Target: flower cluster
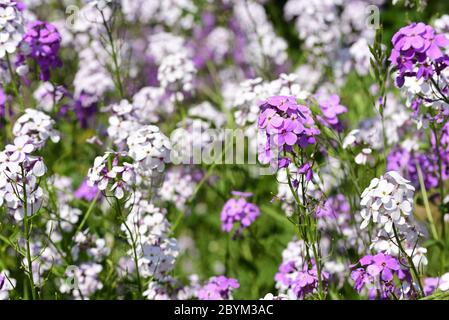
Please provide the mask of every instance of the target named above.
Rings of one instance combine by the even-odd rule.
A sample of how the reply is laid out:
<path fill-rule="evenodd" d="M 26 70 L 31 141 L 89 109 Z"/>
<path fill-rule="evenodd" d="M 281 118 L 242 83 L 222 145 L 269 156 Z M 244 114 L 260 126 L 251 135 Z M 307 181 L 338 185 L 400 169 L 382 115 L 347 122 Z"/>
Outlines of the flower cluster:
<path fill-rule="evenodd" d="M 95 158 L 93 167 L 89 169 L 88 176 L 88 183 L 90 187 L 97 186 L 98 189 L 105 192 L 109 186 L 111 190 L 118 199 L 122 199 L 125 195 L 125 192 L 129 192 L 132 188 L 135 178 L 135 170 L 133 165 L 124 159 L 124 154 L 111 152 L 106 152 L 103 156 L 99 156 Z"/>
<path fill-rule="evenodd" d="M 190 92 L 193 88 L 193 81 L 196 70 L 192 61 L 183 53 L 177 53 L 164 57 L 158 70 L 158 79 L 161 85 L 161 87 L 169 91 L 181 93 L 175 97 L 178 100 L 183 100 L 184 96 L 181 92 Z"/>
<path fill-rule="evenodd" d="M 395 227 L 400 229 L 409 239 L 416 239 L 417 236 L 415 228 L 415 223 L 412 212 L 413 210 L 413 198 L 415 189 L 408 181 L 395 171 L 389 171 L 383 177 L 373 179 L 370 184 L 363 192 L 360 204 L 362 208 L 360 214 L 363 219 L 361 226 L 362 229 L 366 228 L 371 220 L 386 231 L 389 234 L 393 235 Z"/>
<path fill-rule="evenodd" d="M 276 161 L 281 156 L 283 152 L 291 152 L 294 146 L 298 146 L 302 149 L 316 142 L 315 136 L 321 132 L 315 126 L 311 110 L 306 106 L 297 104 L 296 99 L 292 96 L 274 96 L 269 98 L 260 106 L 261 110 L 258 120 L 258 125 L 266 134 L 266 141 L 259 151 L 259 160 L 263 163 L 270 163 L 277 154 Z M 282 167 L 290 162 L 287 161 Z"/>
<path fill-rule="evenodd" d="M 203 300 L 228 300 L 232 299 L 232 291 L 240 287 L 240 286 L 237 280 L 232 278 L 228 278 L 224 276 L 217 276 L 211 278 L 204 286 L 199 289 L 197 295 L 198 295 L 198 299 Z"/>
<path fill-rule="evenodd" d="M 315 264 L 309 269 L 307 265 L 308 264 L 304 264 L 302 269 L 296 269 L 295 262 L 292 261 L 288 263 L 283 263 L 279 268 L 279 270 L 274 279 L 284 287 L 288 288 L 287 290 L 294 294 L 297 299 L 304 299 L 306 296 L 317 292 L 319 284 L 317 269 Z M 320 273 L 322 277 L 321 281 L 327 282 L 329 276 L 327 272 Z"/>
<path fill-rule="evenodd" d="M 238 224 L 237 234 L 240 234 L 244 229 L 249 227 L 256 219 L 260 213 L 260 209 L 254 204 L 247 201 L 246 198 L 251 196 L 251 193 L 242 192 L 238 192 L 234 191 L 232 194 L 237 198 L 232 198 L 227 201 L 224 206 L 221 212 L 222 230 L 226 232 L 230 232 L 233 228 L 235 224 Z"/>
<path fill-rule="evenodd" d="M 167 275 L 173 268 L 179 252 L 176 239 L 169 237 L 170 229 L 170 225 L 166 217 L 166 211 L 157 207 L 145 200 L 140 199 L 132 204 L 132 209 L 125 221 L 121 227 L 122 231 L 126 233 L 129 244 L 136 247 L 137 261 L 140 275 L 146 278 L 161 279 Z M 134 252 L 131 249 L 128 254 L 132 257 Z"/>
<path fill-rule="evenodd" d="M 6 145 L 5 150 L 0 153 L 0 204 L 5 203 L 11 215 L 13 215 L 16 221 L 21 221 L 26 215 L 31 216 L 39 210 L 43 199 L 43 191 L 39 184 L 39 180 L 46 172 L 46 167 L 41 157 L 33 156 L 32 153 L 37 149 L 29 136 L 24 135 L 14 139 L 14 144 L 10 144 Z"/>
<path fill-rule="evenodd" d="M 195 192 L 198 182 L 202 179 L 203 175 L 201 171 L 194 171 L 190 169 L 182 167 L 174 167 L 176 168 L 171 168 L 166 172 L 163 184 L 159 190 L 159 194 L 162 200 L 169 202 L 176 206 L 179 210 L 184 211 L 187 203 Z"/>
<path fill-rule="evenodd" d="M 35 148 L 39 149 L 43 147 L 48 139 L 55 143 L 59 142 L 60 138 L 59 132 L 54 129 L 55 121 L 48 116 L 44 113 L 40 111 L 28 108 L 26 109 L 24 114 L 17 119 L 13 127 L 13 134 L 17 137 L 26 135 L 30 137 Z"/>
<path fill-rule="evenodd" d="M 40 68 L 40 79 L 47 82 L 50 78 L 50 70 L 62 66 L 62 62 L 58 56 L 60 47 L 61 37 L 55 26 L 47 22 L 37 20 L 28 23 L 26 32 L 22 40 L 21 49 L 25 57 L 29 57 L 37 62 Z"/>
<path fill-rule="evenodd" d="M 339 132 L 343 131 L 343 125 L 339 120 L 338 116 L 347 112 L 347 108 L 340 104 L 340 97 L 336 93 L 325 99 L 320 99 L 319 104 L 322 114 L 317 116 L 318 120 L 324 125 L 329 127 Z"/>
<path fill-rule="evenodd" d="M 433 153 L 415 152 L 410 152 L 404 148 L 396 148 L 391 150 L 387 157 L 387 170 L 397 171 L 410 180 L 413 186 L 419 190 L 420 187 L 418 171 L 418 167 L 420 168 L 422 173 L 425 187 L 429 189 L 437 187 L 439 182 L 439 169 L 437 156 Z M 447 181 L 448 177 L 445 169 L 443 171 L 443 179 Z M 442 166 L 443 164 L 446 169 L 447 163 L 443 161 Z"/>
<path fill-rule="evenodd" d="M 136 162 L 139 172 L 145 176 L 150 177 L 155 173 L 163 171 L 166 163 L 170 160 L 170 156 L 171 146 L 170 141 L 160 130 L 157 126 L 149 125 L 141 128 L 131 134 L 126 141 L 129 151 L 129 156 Z"/>
<path fill-rule="evenodd" d="M 380 253 L 373 256 L 367 255 L 361 258 L 359 262 L 360 267 L 351 272 L 351 278 L 354 282 L 354 288 L 360 293 L 365 287 L 368 291 L 368 296 L 372 299 L 380 298 L 381 299 L 390 299 L 407 296 L 408 297 L 412 297 L 416 294 L 410 272 L 402 266 L 399 260 L 389 255 Z M 396 286 L 395 279 L 400 280 L 399 285 Z"/>
<path fill-rule="evenodd" d="M 85 263 L 74 269 L 68 269 L 65 274 L 69 279 L 74 279 L 74 286 L 70 286 L 70 285 L 66 283 L 62 283 L 59 288 L 61 293 L 71 293 L 75 299 L 80 300 L 88 299 L 97 291 L 102 289 L 103 285 L 99 278 L 99 274 L 103 269 L 102 264 L 92 263 Z"/>
<path fill-rule="evenodd" d="M 306 257 L 307 251 L 304 241 L 291 241 L 283 252 L 283 261 L 275 275 L 276 287 L 281 294 L 285 294 L 290 299 L 303 299 L 318 292 L 319 282 L 316 264 L 314 260 L 312 259 L 309 264 Z M 323 286 L 326 287 L 330 277 L 328 272 L 321 270 L 321 281 Z"/>
<path fill-rule="evenodd" d="M 23 22 L 24 24 L 23 12 L 22 12 L 24 8 L 22 3 L 11 0 L 5 0 L 0 3 L 0 17 L 1 15 L 0 24 L 0 58 L 4 58 L 6 54 L 11 54 L 15 52 L 21 40 L 24 33 L 24 29 Z"/>
<path fill-rule="evenodd" d="M 413 23 L 400 29 L 392 38 L 393 49 L 389 58 L 393 66 L 398 69 L 398 74 L 396 78 L 396 82 L 399 87 L 403 87 L 406 77 L 416 77 L 418 80 L 422 78 L 426 80 L 433 77 L 434 73 L 438 74 L 449 64 L 449 58 L 442 50 L 449 45 L 449 40 L 444 34 L 437 34 L 432 27 L 421 22 L 417 23 Z"/>

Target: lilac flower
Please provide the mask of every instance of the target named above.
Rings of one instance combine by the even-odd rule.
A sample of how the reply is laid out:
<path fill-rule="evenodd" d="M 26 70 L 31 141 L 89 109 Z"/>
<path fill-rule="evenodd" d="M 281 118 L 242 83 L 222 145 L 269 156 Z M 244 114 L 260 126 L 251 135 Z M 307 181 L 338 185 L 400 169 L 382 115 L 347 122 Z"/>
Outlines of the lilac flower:
<path fill-rule="evenodd" d="M 84 179 L 83 181 L 74 194 L 75 198 L 79 199 L 83 199 L 90 202 L 94 199 L 98 191 L 98 189 L 95 185 L 93 186 L 89 186 L 89 183 L 87 179 Z"/>
<path fill-rule="evenodd" d="M 416 189 L 420 188 L 419 178 L 417 168 L 417 164 L 421 168 L 426 189 L 434 188 L 438 186 L 438 177 L 439 175 L 438 160 L 436 155 L 431 153 L 423 153 L 419 152 L 411 153 L 402 148 L 396 148 L 391 151 L 387 157 L 387 170 L 397 171 L 405 177 L 410 180 L 412 184 Z M 446 170 L 443 170 L 443 177 L 445 180 L 449 177 L 446 173 Z M 446 168 L 449 162 L 443 161 L 443 167 Z M 442 156 L 442 159 L 449 159 L 448 157 Z"/>
<path fill-rule="evenodd" d="M 312 168 L 310 164 L 309 163 L 305 163 L 299 168 L 298 169 L 298 173 L 301 174 L 305 176 L 305 180 L 308 182 L 312 180 L 313 174 Z"/>
<path fill-rule="evenodd" d="M 74 101 L 73 106 L 73 110 L 78 121 L 81 127 L 81 128 L 85 128 L 89 127 L 89 124 L 94 117 L 97 112 L 97 100 L 90 94 L 82 91 L 78 98 Z"/>
<path fill-rule="evenodd" d="M 392 299 L 393 295 L 401 297 L 405 296 L 409 297 L 413 297 L 415 293 L 410 272 L 404 268 L 397 258 L 383 253 L 379 253 L 373 256 L 371 255 L 366 255 L 359 260 L 360 267 L 351 272 L 351 278 L 354 282 L 354 288 L 360 293 L 363 288 L 367 288 L 369 293 L 369 298 Z M 401 285 L 397 287 L 394 281 L 395 276 L 400 281 Z"/>
<path fill-rule="evenodd" d="M 337 194 L 337 195 L 329 197 L 325 202 L 323 206 L 319 206 L 315 214 L 317 218 L 324 218 L 328 219 L 335 220 L 341 216 L 344 216 L 346 220 L 349 215 L 350 210 L 350 206 L 348 202 L 343 194 Z"/>
<path fill-rule="evenodd" d="M 340 104 L 340 98 L 337 94 L 332 94 L 329 98 L 319 101 L 319 104 L 322 114 L 317 116 L 318 120 L 324 125 L 333 129 L 339 132 L 343 131 L 343 126 L 338 117 L 338 116 L 347 112 L 347 108 Z"/>
<path fill-rule="evenodd" d="M 423 283 L 424 288 L 424 292 L 426 296 L 433 294 L 436 289 L 438 289 L 439 283 L 440 283 L 440 279 L 436 277 L 435 278 L 429 277 L 424 279 L 424 285 Z"/>
<path fill-rule="evenodd" d="M 317 292 L 319 284 L 317 270 L 315 262 L 312 260 L 312 268 L 308 267 L 307 263 L 302 264 L 302 267 L 298 268 L 298 264 L 293 261 L 288 261 L 281 264 L 278 272 L 275 276 L 275 281 L 277 282 L 277 286 L 284 292 L 290 292 L 294 294 L 295 298 L 300 299 L 304 299 L 306 296 Z M 329 279 L 329 274 L 322 270 L 321 273 L 321 279 L 325 287 Z"/>
<path fill-rule="evenodd" d="M 236 234 L 240 234 L 244 229 L 249 227 L 256 219 L 260 215 L 260 210 L 255 204 L 247 202 L 246 197 L 253 195 L 250 193 L 246 193 L 233 191 L 233 195 L 237 198 L 232 198 L 227 201 L 224 206 L 221 213 L 222 230 L 226 232 L 230 232 L 235 224 L 239 224 Z"/>
<path fill-rule="evenodd" d="M 437 34 L 433 28 L 421 22 L 417 23 L 413 23 L 400 29 L 392 38 L 393 49 L 389 58 L 393 66 L 398 69 L 398 74 L 396 81 L 398 87 L 402 87 L 406 77 L 412 77 L 428 79 L 432 77 L 435 72 L 438 74 L 449 64 L 449 57 L 443 53 L 441 49 L 446 48 L 449 44 L 449 40 L 444 34 Z"/>
<path fill-rule="evenodd" d="M 3 123 L 3 119 L 6 119 L 7 117 L 11 118 L 13 114 L 13 112 L 12 108 L 6 108 L 6 104 L 8 103 L 8 97 L 3 90 L 3 89 L 0 85 L 0 128 L 1 128 Z"/>
<path fill-rule="evenodd" d="M 61 37 L 55 26 L 47 22 L 37 20 L 31 22 L 27 25 L 27 29 L 22 41 L 22 50 L 24 55 L 19 60 L 19 62 L 23 61 L 25 57 L 24 56 L 32 58 L 36 61 L 40 68 L 40 74 L 41 80 L 46 81 L 50 80 L 50 69 L 58 68 L 62 66 L 62 62 L 58 56 L 60 47 Z"/>
<path fill-rule="evenodd" d="M 228 300 L 233 298 L 231 294 L 233 290 L 239 288 L 240 286 L 237 280 L 233 278 L 228 278 L 224 276 L 217 276 L 211 278 L 203 287 L 198 290 L 198 299 L 203 300 Z"/>
<path fill-rule="evenodd" d="M 400 270 L 400 265 L 396 258 L 386 255 L 382 254 L 378 254 L 374 256 L 366 256 L 359 260 L 362 266 L 367 266 L 367 273 L 373 277 L 380 275 L 383 281 L 391 281 L 393 278 L 393 272 Z"/>
<path fill-rule="evenodd" d="M 258 126 L 266 135 L 267 139 L 264 147 L 259 146 L 259 160 L 263 163 L 270 163 L 273 158 L 276 150 L 280 152 L 285 151 L 290 152 L 295 145 L 303 148 L 315 143 L 315 138 L 320 132 L 315 126 L 311 111 L 308 107 L 296 104 L 296 99 L 292 96 L 273 96 L 264 101 L 260 106 L 260 112 L 258 120 Z"/>

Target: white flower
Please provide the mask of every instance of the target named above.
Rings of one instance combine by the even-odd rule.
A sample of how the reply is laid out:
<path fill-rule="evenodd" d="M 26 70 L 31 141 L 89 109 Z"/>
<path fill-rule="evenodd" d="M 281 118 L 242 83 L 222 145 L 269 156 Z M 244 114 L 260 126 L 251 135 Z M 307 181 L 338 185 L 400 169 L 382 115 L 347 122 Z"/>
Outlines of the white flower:
<path fill-rule="evenodd" d="M 145 176 L 150 176 L 154 171 L 161 172 L 165 169 L 165 165 L 170 159 L 170 153 L 171 147 L 170 140 L 162 133 L 160 131 L 158 127 L 153 125 L 148 125 L 132 133 L 127 140 L 127 144 L 129 149 L 129 154 L 138 164 L 138 170 L 146 172 Z"/>
<path fill-rule="evenodd" d="M 127 155 L 123 153 L 106 152 L 103 156 L 99 156 L 95 158 L 93 167 L 90 168 L 88 172 L 88 185 L 91 186 L 97 185 L 99 190 L 104 191 L 111 185 L 110 190 L 114 192 L 116 197 L 119 199 L 123 198 L 126 192 L 130 190 L 135 181 L 134 165 L 123 161 L 122 156 Z M 112 160 L 112 166 L 109 170 L 108 165 L 108 160 Z"/>
<path fill-rule="evenodd" d="M 363 148 L 361 152 L 359 154 L 358 153 L 354 159 L 355 163 L 359 165 L 365 165 L 367 162 L 372 163 L 373 163 L 374 159 L 371 155 L 372 154 L 372 150 L 369 148 Z"/>
<path fill-rule="evenodd" d="M 446 273 L 441 276 L 439 286 L 438 288 L 442 291 L 448 291 L 449 289 L 449 273 Z"/>
<path fill-rule="evenodd" d="M 29 143 L 30 141 L 30 137 L 26 135 L 18 137 L 17 136 L 14 140 L 14 145 L 9 144 L 5 148 L 6 151 L 12 153 L 9 157 L 10 161 L 15 162 L 21 163 L 22 162 L 26 159 L 27 155 L 34 151 L 34 147 L 33 144 Z"/>
<path fill-rule="evenodd" d="M 166 89 L 170 91 L 179 92 L 187 92 L 193 90 L 193 83 L 194 77 L 197 71 L 194 65 L 192 60 L 188 57 L 186 53 L 182 52 L 175 53 L 165 56 L 162 60 L 158 70 L 158 79 L 160 82 L 161 87 Z"/>
<path fill-rule="evenodd" d="M 54 129 L 55 121 L 48 116 L 44 113 L 40 111 L 28 108 L 23 115 L 19 117 L 14 125 L 13 129 L 13 133 L 16 137 L 21 136 L 28 135 L 31 139 L 32 143 L 36 149 L 42 148 L 47 140 L 50 139 L 55 143 L 59 141 L 60 139 L 59 133 Z"/>
<path fill-rule="evenodd" d="M 412 257 L 412 259 L 413 263 L 418 270 L 421 270 L 428 265 L 428 260 L 426 256 L 427 252 L 427 249 L 423 247 L 418 247 L 416 248 L 410 248 L 405 250 L 408 256 Z"/>
<path fill-rule="evenodd" d="M 139 271 L 144 278 L 153 277 L 161 280 L 167 273 L 173 269 L 175 260 L 178 255 L 179 251 L 175 238 L 169 238 L 170 226 L 166 218 L 166 211 L 156 207 L 145 200 L 139 200 L 132 204 L 132 210 L 128 216 L 126 222 L 121 228 L 127 235 L 129 244 L 132 245 L 133 241 L 137 244 L 138 261 Z M 134 252 L 131 250 L 127 253 L 132 257 Z"/>
<path fill-rule="evenodd" d="M 357 142 L 358 138 L 358 133 L 359 135 L 360 130 L 356 129 L 351 131 L 350 131 L 346 137 L 344 139 L 342 145 L 343 149 L 347 149 L 348 147 L 353 145 Z"/>
<path fill-rule="evenodd" d="M 38 108 L 43 110 L 47 112 L 51 112 L 55 106 L 64 96 L 65 92 L 63 86 L 55 86 L 49 82 L 44 82 L 34 91 L 33 96 L 38 104 Z"/>
<path fill-rule="evenodd" d="M 0 7 L 0 58 L 4 58 L 7 53 L 10 54 L 14 53 L 21 40 L 24 33 L 24 20 L 21 11 L 17 7 L 15 2 L 3 1 Z"/>
<path fill-rule="evenodd" d="M 413 204 L 414 187 L 410 185 L 408 180 L 404 179 L 400 174 L 394 171 L 390 171 L 380 178 L 374 178 L 369 185 L 363 192 L 361 196 L 362 198 L 360 204 L 362 208 L 360 214 L 363 219 L 361 226 L 362 229 L 366 228 L 371 220 L 377 224 L 389 234 L 392 235 L 393 224 L 409 237 L 411 233 L 415 233 L 414 219 L 412 214 Z"/>
<path fill-rule="evenodd" d="M 6 270 L 2 271 L 0 274 L 0 300 L 7 300 L 9 297 L 9 292 L 14 289 L 16 285 L 16 281 L 15 279 L 10 277 L 10 272 Z"/>

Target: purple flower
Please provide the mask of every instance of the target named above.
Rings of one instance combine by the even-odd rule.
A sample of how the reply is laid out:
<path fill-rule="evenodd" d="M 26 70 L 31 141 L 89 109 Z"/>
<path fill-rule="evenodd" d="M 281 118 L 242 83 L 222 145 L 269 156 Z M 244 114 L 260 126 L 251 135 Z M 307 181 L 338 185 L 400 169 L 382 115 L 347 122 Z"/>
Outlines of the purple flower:
<path fill-rule="evenodd" d="M 350 206 L 348 202 L 343 194 L 337 194 L 337 195 L 329 197 L 322 206 L 319 206 L 315 214 L 319 218 L 324 218 L 328 219 L 335 220 L 339 217 L 344 216 L 346 221 L 350 219 L 349 211 L 350 213 Z"/>
<path fill-rule="evenodd" d="M 424 279 L 424 292 L 426 296 L 429 295 L 433 294 L 436 289 L 438 288 L 440 281 L 440 279 L 436 277 L 434 278 L 429 277 Z"/>
<path fill-rule="evenodd" d="M 373 263 L 367 267 L 367 271 L 370 275 L 374 277 L 380 274 L 383 280 L 387 281 L 391 281 L 393 278 L 393 273 L 399 270 L 400 266 L 398 260 L 391 256 L 380 253 L 372 257 Z"/>
<path fill-rule="evenodd" d="M 237 280 L 233 278 L 228 278 L 224 276 L 217 276 L 211 278 L 204 286 L 199 289 L 197 295 L 198 295 L 198 299 L 203 300 L 228 300 L 232 298 L 231 294 L 233 290 L 239 288 L 240 286 Z"/>
<path fill-rule="evenodd" d="M 305 163 L 298 169 L 298 173 L 301 174 L 305 175 L 305 180 L 309 182 L 310 181 L 312 180 L 313 174 L 312 168 L 310 164 L 309 163 Z"/>
<path fill-rule="evenodd" d="M 441 49 L 449 46 L 449 40 L 444 34 L 436 34 L 433 28 L 421 22 L 417 23 L 413 23 L 400 29 L 392 38 L 393 48 L 389 59 L 393 66 L 396 67 L 399 73 L 396 79 L 397 87 L 402 87 L 406 77 L 412 77 L 428 79 L 435 73 L 439 73 L 446 68 L 449 62 L 449 57 L 443 53 Z"/>
<path fill-rule="evenodd" d="M 19 56 L 19 64 L 27 57 L 34 59 L 40 67 L 40 79 L 47 82 L 50 78 L 50 69 L 58 68 L 62 66 L 62 62 L 58 56 L 60 47 L 61 37 L 55 26 L 47 22 L 37 20 L 28 23 L 26 32 L 22 40 L 23 55 Z"/>
<path fill-rule="evenodd" d="M 368 289 L 368 295 L 370 299 L 380 298 L 381 299 L 389 299 L 393 298 L 393 294 L 397 296 L 406 295 L 410 297 L 414 296 L 416 293 L 414 289 L 410 272 L 401 265 L 398 259 L 390 255 L 379 253 L 373 256 L 371 255 L 366 255 L 359 260 L 360 267 L 351 272 L 351 278 L 354 282 L 354 288 L 360 293 L 364 287 Z M 401 281 L 402 285 L 399 287 L 396 286 L 393 280 L 395 276 Z M 406 287 L 411 289 L 409 290 L 402 290 Z"/>
<path fill-rule="evenodd" d="M 364 268 L 359 268 L 353 271 L 352 271 L 350 276 L 351 278 L 355 283 L 354 287 L 358 292 L 362 292 L 361 291 L 365 285 L 371 283 L 372 280 L 371 280 L 369 276 L 366 272 Z"/>
<path fill-rule="evenodd" d="M 227 201 L 224 206 L 221 213 L 222 230 L 226 232 L 230 232 L 235 224 L 239 224 L 237 231 L 237 234 L 241 233 L 243 229 L 249 227 L 256 219 L 259 216 L 260 212 L 259 208 L 254 204 L 247 201 L 246 198 L 250 196 L 250 193 L 246 193 L 235 191 L 233 191 L 233 195 L 237 198 L 232 198 Z"/>
<path fill-rule="evenodd" d="M 13 113 L 12 108 L 9 108 L 7 111 L 6 105 L 8 100 L 8 96 L 4 92 L 2 87 L 0 87 L 0 120 L 4 119 L 7 116 L 12 117 Z M 0 129 L 2 125 L 2 121 L 0 121 Z M 8 111 L 8 116 L 7 114 Z"/>
<path fill-rule="evenodd" d="M 419 189 L 420 187 L 417 165 L 419 165 L 422 171 L 424 183 L 427 189 L 438 187 L 438 173 L 439 175 L 438 160 L 436 154 L 430 153 L 424 153 L 416 152 L 412 154 L 402 148 L 396 148 L 391 151 L 387 157 L 387 171 L 396 171 L 406 178 L 410 180 L 415 188 Z M 444 167 L 443 174 L 443 178 L 447 180 L 446 168 L 448 168 L 449 160 L 449 152 L 446 157 L 445 152 L 442 152 L 443 166 Z"/>
<path fill-rule="evenodd" d="M 297 136 L 293 131 L 295 128 L 295 124 L 292 120 L 288 119 L 284 120 L 282 126 L 277 130 L 279 131 L 272 136 L 274 140 L 278 146 L 282 146 L 286 144 L 290 146 L 292 146 L 296 144 L 298 138 Z"/>
<path fill-rule="evenodd" d="M 264 101 L 260 106 L 260 113 L 258 119 L 258 127 L 265 133 L 267 138 L 264 146 L 259 146 L 259 160 L 263 163 L 272 163 L 273 156 L 277 162 L 284 157 L 281 152 L 291 152 L 296 145 L 301 148 L 306 148 L 307 146 L 315 143 L 315 138 L 320 132 L 315 126 L 315 122 L 312 116 L 311 110 L 306 106 L 297 104 L 296 99 L 292 96 L 273 96 Z M 286 165 L 288 161 L 282 161 L 282 167 Z"/>
<path fill-rule="evenodd" d="M 89 202 L 93 200 L 98 192 L 98 190 L 97 186 L 89 186 L 88 181 L 89 180 L 85 179 L 74 193 L 75 198 L 79 199 L 83 199 Z"/>
<path fill-rule="evenodd" d="M 97 112 L 97 99 L 89 94 L 84 92 L 82 92 L 78 98 L 74 101 L 73 106 L 73 110 L 78 121 L 81 127 L 81 128 L 85 128 L 89 127 Z"/>
<path fill-rule="evenodd" d="M 312 265 L 310 269 L 305 263 L 301 268 L 297 266 L 294 261 L 285 262 L 280 265 L 278 273 L 275 276 L 275 280 L 278 284 L 277 285 L 286 289 L 286 291 L 291 290 L 298 299 L 304 299 L 307 295 L 312 294 L 317 292 L 319 284 L 317 269 L 314 261 L 312 259 Z M 329 274 L 325 271 L 321 270 L 321 279 L 324 286 L 326 288 L 329 278 Z"/>
<path fill-rule="evenodd" d="M 327 99 L 319 101 L 319 105 L 322 113 L 322 115 L 317 116 L 318 120 L 325 126 L 329 127 L 339 132 L 343 131 L 343 126 L 338 117 L 338 116 L 347 112 L 347 108 L 340 104 L 340 98 L 337 94 L 333 94 Z"/>

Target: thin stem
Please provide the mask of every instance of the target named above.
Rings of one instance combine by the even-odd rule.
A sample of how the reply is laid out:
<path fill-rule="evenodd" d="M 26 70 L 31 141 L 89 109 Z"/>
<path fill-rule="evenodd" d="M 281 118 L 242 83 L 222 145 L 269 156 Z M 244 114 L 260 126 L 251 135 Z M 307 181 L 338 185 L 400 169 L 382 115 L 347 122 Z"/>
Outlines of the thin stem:
<path fill-rule="evenodd" d="M 435 126 L 432 126 L 432 130 L 435 138 L 436 150 L 439 173 L 438 175 L 439 181 L 439 188 L 441 205 L 443 202 L 444 196 L 445 194 L 443 176 L 443 170 L 442 161 L 440 153 L 440 138 L 436 129 Z M 442 239 L 445 239 L 445 231 L 444 212 L 440 212 L 440 220 L 442 235 Z"/>
<path fill-rule="evenodd" d="M 393 230 L 397 243 L 399 249 L 405 256 L 411 268 L 415 278 L 416 283 L 417 282 L 421 292 L 421 296 L 425 296 L 424 290 L 422 285 L 420 279 L 418 271 L 417 271 L 412 259 L 406 252 L 403 247 L 400 240 L 394 223 L 393 224 Z"/>
<path fill-rule="evenodd" d="M 83 218 L 83 219 L 77 228 L 75 234 L 80 233 L 83 228 L 83 227 L 87 221 L 91 213 L 92 212 L 97 201 L 101 192 L 102 191 L 98 191 L 90 205 L 86 213 Z"/>
<path fill-rule="evenodd" d="M 143 297 L 143 293 L 141 277 L 139 269 L 138 258 L 136 242 L 137 238 L 135 240 L 132 232 L 126 221 L 126 217 L 123 217 L 122 212 L 121 205 L 118 198 L 116 197 L 115 196 L 116 211 L 119 217 L 119 219 L 123 224 L 128 232 L 131 239 L 131 243 L 133 254 L 133 258 L 136 270 L 139 294 L 139 298 Z"/>
<path fill-rule="evenodd" d="M 26 178 L 23 166 L 21 167 L 22 177 L 23 200 L 24 220 L 23 218 L 24 224 L 24 233 L 26 248 L 26 257 L 28 268 L 27 272 L 30 284 L 31 291 L 33 300 L 36 300 L 36 290 L 33 277 L 32 263 L 30 245 L 30 228 L 28 214 L 27 196 L 26 189 Z"/>
<path fill-rule="evenodd" d="M 431 231 L 434 239 L 438 241 L 438 235 L 429 204 L 425 184 L 424 184 L 422 171 L 420 166 L 417 162 L 416 165 L 420 186 L 422 195 L 426 212 L 428 220 L 429 220 Z"/>
<path fill-rule="evenodd" d="M 9 71 L 11 78 L 12 87 L 15 96 L 19 102 L 19 103 L 23 112 L 25 108 L 23 98 L 20 94 L 18 89 L 17 84 L 18 82 L 11 63 L 10 58 L 8 53 L 6 53 L 6 59 Z"/>
<path fill-rule="evenodd" d="M 103 22 L 103 24 L 106 30 L 111 47 L 111 55 L 113 62 L 114 66 L 113 75 L 114 75 L 116 79 L 116 84 L 119 92 L 121 100 L 125 97 L 123 88 L 122 79 L 121 79 L 117 53 L 115 44 L 113 38 L 112 31 L 107 22 L 102 11 L 100 10 Z"/>

